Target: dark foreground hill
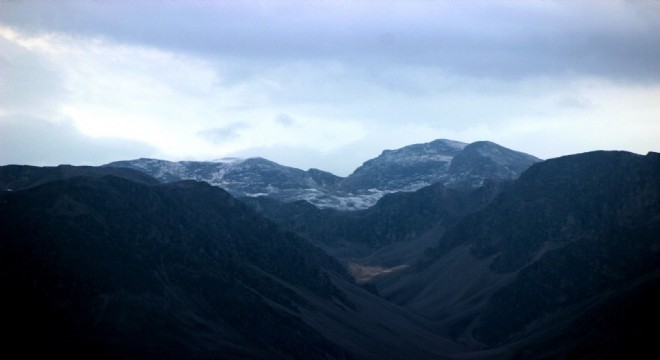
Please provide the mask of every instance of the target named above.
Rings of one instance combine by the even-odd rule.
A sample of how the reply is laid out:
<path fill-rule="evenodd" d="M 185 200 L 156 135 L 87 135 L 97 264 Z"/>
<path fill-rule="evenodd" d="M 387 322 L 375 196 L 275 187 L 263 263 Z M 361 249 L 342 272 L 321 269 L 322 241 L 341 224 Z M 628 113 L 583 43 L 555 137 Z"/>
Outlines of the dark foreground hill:
<path fill-rule="evenodd" d="M 532 166 L 512 186 L 481 211 L 468 215 L 442 235 L 433 249 L 426 252 L 426 258 L 398 274 L 387 274 L 373 282 L 384 296 L 396 303 L 440 321 L 446 329 L 446 335 L 473 346 L 506 349 L 500 356 L 547 357 L 566 356 L 573 357 L 590 356 L 598 358 L 627 355 L 636 348 L 652 349 L 654 328 L 660 319 L 660 311 L 656 304 L 660 297 L 660 154 L 651 153 L 645 156 L 622 152 L 594 152 L 549 160 Z M 492 357 L 495 353 L 485 353 L 484 358 Z"/>
<path fill-rule="evenodd" d="M 2 310 L 5 352 L 30 357 L 45 353 L 51 356 L 160 359 L 165 358 L 273 359 L 278 358 L 327 359 L 434 358 L 455 355 L 459 348 L 433 333 L 431 324 L 369 293 L 353 283 L 342 266 L 334 259 L 296 235 L 282 231 L 219 188 L 192 181 L 151 185 L 114 176 L 77 176 L 49 182 L 20 191 L 3 192 L 0 196 L 0 285 L 3 289 Z"/>
<path fill-rule="evenodd" d="M 488 182 L 478 189 L 458 189 L 436 184 L 411 193 L 389 194 L 368 210 L 346 212 L 317 208 L 303 201 L 285 204 L 264 198 L 248 201 L 261 215 L 219 188 L 192 181 L 156 184 L 151 180 L 132 179 L 134 172 L 103 175 L 92 169 L 71 168 L 64 177 L 57 169 L 13 169 L 3 184 L 28 184 L 0 195 L 0 285 L 5 295 L 0 306 L 7 349 L 31 357 L 46 351 L 53 355 L 122 358 L 378 359 L 515 358 L 626 358 L 643 350 L 657 358 L 655 340 L 660 314 L 660 154 L 637 155 L 623 152 L 594 152 L 548 160 L 531 166 L 517 181 Z"/>
<path fill-rule="evenodd" d="M 159 183 L 155 178 L 134 169 L 124 168 L 82 166 L 61 165 L 54 167 L 43 167 L 16 165 L 8 165 L 6 166 L 0 166 L 0 191 L 14 191 L 33 187 L 47 183 L 56 180 L 66 179 L 78 176 L 99 177 L 110 175 L 130 180 L 135 182 L 154 185 Z"/>
<path fill-rule="evenodd" d="M 469 358 L 553 358 L 565 356 L 571 358 L 624 356 L 635 348 L 653 348 L 654 327 L 660 320 L 660 308 L 655 305 L 660 298 L 660 155 L 652 152 L 645 156 L 622 152 L 593 152 L 554 159 L 533 165 L 515 182 L 490 183 L 476 190 L 449 189 L 437 184 L 415 192 L 388 195 L 368 210 L 349 212 L 316 209 L 303 203 L 284 204 L 264 199 L 250 199 L 248 203 L 281 225 L 304 236 L 345 262 L 359 281 L 365 282 L 388 300 L 437 321 L 442 334 L 480 351 L 469 354 Z"/>

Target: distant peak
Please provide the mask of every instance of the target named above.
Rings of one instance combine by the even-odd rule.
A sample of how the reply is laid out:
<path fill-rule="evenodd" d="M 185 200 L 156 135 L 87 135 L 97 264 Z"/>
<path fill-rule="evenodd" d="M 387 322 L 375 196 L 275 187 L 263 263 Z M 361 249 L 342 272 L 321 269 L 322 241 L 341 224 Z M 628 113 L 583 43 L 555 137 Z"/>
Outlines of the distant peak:
<path fill-rule="evenodd" d="M 381 155 L 382 156 L 392 155 L 395 154 L 410 153 L 414 154 L 448 152 L 455 153 L 465 148 L 468 144 L 457 141 L 445 139 L 439 139 L 426 143 L 413 144 L 394 150 L 384 150 Z"/>

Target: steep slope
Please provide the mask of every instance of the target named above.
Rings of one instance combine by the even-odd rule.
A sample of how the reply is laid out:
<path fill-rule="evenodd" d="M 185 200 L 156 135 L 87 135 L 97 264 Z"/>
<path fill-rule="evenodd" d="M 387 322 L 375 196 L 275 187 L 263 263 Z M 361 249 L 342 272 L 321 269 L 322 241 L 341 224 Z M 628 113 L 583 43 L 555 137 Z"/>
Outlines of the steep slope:
<path fill-rule="evenodd" d="M 386 195 L 374 206 L 364 210 L 354 211 L 340 211 L 332 209 L 319 209 L 306 202 L 285 203 L 265 197 L 241 199 L 260 213 L 283 227 L 308 239 L 331 255 L 343 261 L 359 282 L 364 282 L 384 272 L 398 271 L 415 264 L 423 258 L 428 248 L 435 245 L 439 236 L 450 226 L 465 215 L 484 208 L 496 195 L 510 187 L 511 181 L 489 181 L 478 189 L 457 189 L 447 188 L 441 184 L 435 184 L 413 192 L 404 192 Z"/>
<path fill-rule="evenodd" d="M 370 189 L 388 190 L 392 191 L 413 190 L 444 180 L 452 160 L 467 144 L 450 140 L 440 139 L 428 143 L 411 145 L 395 150 L 386 150 L 379 156 L 366 162 L 355 170 L 341 185 L 342 189 L 351 192 L 364 191 Z"/>
<path fill-rule="evenodd" d="M 194 162 L 190 161 L 174 162 L 151 159 L 143 159 L 115 162 L 105 165 L 109 167 L 126 167 L 142 171 L 164 182 L 192 179 L 222 187 L 237 197 L 252 196 L 266 196 L 286 202 L 305 200 L 321 208 L 331 208 L 345 210 L 360 210 L 372 206 L 383 196 L 390 193 L 416 190 L 434 183 L 442 183 L 451 187 L 478 187 L 486 180 L 513 180 L 525 169 L 540 160 L 528 155 L 510 150 L 490 142 L 479 142 L 469 145 L 454 141 L 440 139 L 429 143 L 412 145 L 396 150 L 386 150 L 379 156 L 366 162 L 345 179 L 317 169 L 304 170 L 283 166 L 262 158 L 238 159 L 225 159 L 209 162 Z M 455 156 L 459 157 L 456 165 L 452 165 Z"/>
<path fill-rule="evenodd" d="M 631 322 L 606 313 L 622 305 L 621 311 L 640 319 L 645 312 L 649 317 L 637 326 L 649 330 L 659 314 L 640 294 L 658 298 L 660 266 L 660 155 L 653 153 L 643 156 L 622 152 L 594 152 L 550 160 L 534 165 L 519 178 L 510 190 L 502 194 L 488 207 L 461 220 L 441 237 L 438 244 L 423 262 L 395 276 L 385 275 L 374 280 L 381 294 L 392 301 L 439 320 L 445 328 L 445 334 L 471 345 L 498 348 L 504 352 L 485 352 L 483 358 L 529 354 L 548 356 L 594 352 L 599 346 L 620 351 L 628 346 L 644 346 L 645 336 L 631 338 L 630 333 L 640 335 Z M 581 336 L 558 347 L 551 339 L 566 339 L 568 333 Z"/>
<path fill-rule="evenodd" d="M 432 325 L 354 285 L 342 266 L 333 259 L 298 236 L 282 231 L 219 188 L 193 181 L 149 185 L 111 176 L 97 177 L 81 176 L 51 182 L 21 191 L 3 192 L 0 196 L 0 285 L 8 296 L 2 298 L 3 324 L 10 349 L 29 356 L 45 349 L 52 355 L 122 358 L 276 358 L 337 359 L 342 358 L 379 359 L 447 357 L 461 349 L 430 331 Z"/>
<path fill-rule="evenodd" d="M 491 142 L 485 141 L 479 141 L 468 145 L 452 159 L 451 163 L 447 172 L 448 174 L 444 184 L 451 187 L 467 187 L 472 188 L 481 186 L 486 179 L 493 180 L 505 180 L 516 179 L 527 169 L 535 163 L 540 161 L 539 159 L 527 154 L 511 150 Z"/>

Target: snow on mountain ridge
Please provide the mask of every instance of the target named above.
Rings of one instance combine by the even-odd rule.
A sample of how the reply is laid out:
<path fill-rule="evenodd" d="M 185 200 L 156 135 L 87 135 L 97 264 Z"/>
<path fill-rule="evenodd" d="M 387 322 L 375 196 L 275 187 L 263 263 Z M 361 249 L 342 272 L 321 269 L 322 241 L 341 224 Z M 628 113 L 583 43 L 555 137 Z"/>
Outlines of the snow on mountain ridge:
<path fill-rule="evenodd" d="M 425 162 L 428 161 L 434 161 L 449 162 L 453 158 L 453 154 L 463 149 L 467 144 L 456 141 L 441 139 L 429 143 L 409 145 L 399 149 L 391 150 L 384 150 L 379 157 L 368 161 L 377 160 L 384 162 L 392 162 L 401 164 Z"/>
<path fill-rule="evenodd" d="M 286 202 L 304 200 L 322 208 L 333 208 L 347 210 L 363 209 L 372 206 L 386 194 L 404 191 L 414 191 L 437 182 L 454 187 L 476 187 L 481 185 L 485 179 L 515 179 L 531 164 L 540 160 L 526 154 L 517 152 L 489 142 L 476 142 L 471 144 L 441 139 L 423 144 L 415 144 L 394 150 L 385 150 L 377 157 L 365 162 L 346 178 L 316 169 L 303 170 L 282 165 L 260 157 L 248 158 L 222 158 L 209 161 L 187 161 L 175 162 L 153 159 L 143 159 L 115 162 L 105 166 L 133 168 L 144 172 L 163 182 L 193 179 L 224 188 L 235 196 L 269 196 Z"/>

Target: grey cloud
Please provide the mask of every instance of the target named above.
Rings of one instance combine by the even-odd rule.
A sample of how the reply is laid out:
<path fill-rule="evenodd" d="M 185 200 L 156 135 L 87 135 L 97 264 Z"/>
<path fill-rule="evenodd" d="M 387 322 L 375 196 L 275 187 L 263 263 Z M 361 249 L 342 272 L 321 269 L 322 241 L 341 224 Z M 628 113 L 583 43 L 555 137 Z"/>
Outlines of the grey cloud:
<path fill-rule="evenodd" d="M 295 122 L 295 120 L 293 118 L 286 114 L 281 114 L 277 116 L 275 120 L 277 123 L 286 127 L 288 127 L 292 126 Z"/>
<path fill-rule="evenodd" d="M 357 2 L 335 7 L 325 4 L 310 5 L 302 2 L 247 2 L 187 2 L 162 4 L 125 2 L 91 3 L 12 2 L 3 4 L 6 10 L 2 20 L 12 25 L 36 31 L 62 31 L 95 35 L 226 59 L 238 59 L 275 64 L 279 62 L 336 60 L 356 66 L 386 69 L 393 66 L 416 66 L 437 68 L 466 76 L 515 79 L 537 76 L 598 76 L 621 81 L 660 82 L 660 7 L 651 1 L 613 2 L 469 2 L 415 2 L 411 4 L 388 2 L 376 6 L 368 2 Z"/>
<path fill-rule="evenodd" d="M 2 69 L 0 73 L 0 106 L 7 112 L 19 112 L 27 109 L 34 114 L 45 114 L 54 109 L 59 101 L 66 97 L 68 93 L 59 73 L 42 58 L 20 47 L 0 38 L 0 62 Z"/>
<path fill-rule="evenodd" d="M 239 136 L 239 131 L 249 127 L 248 123 L 242 122 L 238 122 L 226 126 L 207 129 L 198 132 L 197 135 L 201 137 L 205 140 L 213 144 L 220 144 L 227 141 Z"/>
<path fill-rule="evenodd" d="M 556 105 L 563 108 L 584 109 L 589 108 L 594 106 L 588 99 L 580 96 L 565 95 L 556 101 Z"/>
<path fill-rule="evenodd" d="M 43 166 L 63 164 L 82 165 L 98 165 L 119 160 L 153 156 L 157 153 L 154 148 L 141 142 L 114 138 L 91 138 L 82 134 L 69 123 L 55 124 L 36 118 L 17 117 L 9 118 L 0 118 L 0 164 L 26 164 Z"/>

